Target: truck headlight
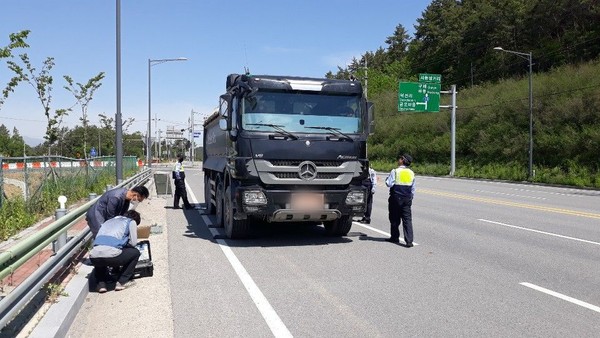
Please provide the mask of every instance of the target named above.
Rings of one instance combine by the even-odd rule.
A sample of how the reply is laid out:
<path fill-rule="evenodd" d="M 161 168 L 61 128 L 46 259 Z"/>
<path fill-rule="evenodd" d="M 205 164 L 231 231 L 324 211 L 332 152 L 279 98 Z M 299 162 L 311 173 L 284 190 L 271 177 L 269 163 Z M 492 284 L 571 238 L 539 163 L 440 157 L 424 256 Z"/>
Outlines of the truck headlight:
<path fill-rule="evenodd" d="M 250 190 L 248 191 L 244 191 L 243 196 L 243 200 L 244 204 L 249 205 L 265 205 L 267 204 L 267 200 L 266 196 L 262 191 Z"/>
<path fill-rule="evenodd" d="M 363 191 L 358 191 L 354 190 L 356 191 L 350 191 L 347 196 L 345 201 L 347 205 L 352 205 L 363 204 L 365 200 L 365 195 Z"/>

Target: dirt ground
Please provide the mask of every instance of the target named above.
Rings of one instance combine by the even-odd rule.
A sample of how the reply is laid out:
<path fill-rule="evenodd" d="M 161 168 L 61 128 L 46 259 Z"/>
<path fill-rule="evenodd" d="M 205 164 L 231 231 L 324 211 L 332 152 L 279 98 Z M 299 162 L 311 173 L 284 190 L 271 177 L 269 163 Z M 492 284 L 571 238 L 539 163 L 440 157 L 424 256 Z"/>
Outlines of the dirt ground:
<path fill-rule="evenodd" d="M 30 195 L 37 191 L 43 182 L 47 179 L 51 179 L 45 171 L 41 170 L 32 170 L 27 173 L 27 178 L 23 171 L 17 172 L 10 172 L 4 171 L 3 176 L 4 180 L 2 190 L 7 198 L 10 199 L 20 196 L 23 196 L 23 192 L 20 187 L 7 183 L 5 179 L 12 179 L 21 181 L 26 182 Z"/>

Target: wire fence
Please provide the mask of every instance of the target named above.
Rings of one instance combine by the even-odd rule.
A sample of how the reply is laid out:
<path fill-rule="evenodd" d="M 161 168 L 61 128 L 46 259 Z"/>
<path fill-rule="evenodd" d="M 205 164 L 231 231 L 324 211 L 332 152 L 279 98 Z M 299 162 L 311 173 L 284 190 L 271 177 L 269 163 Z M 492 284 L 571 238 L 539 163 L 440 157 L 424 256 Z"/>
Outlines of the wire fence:
<path fill-rule="evenodd" d="M 116 174 L 116 156 L 104 156 L 87 159 L 78 159 L 59 156 L 41 156 L 39 157 L 0 157 L 1 168 L 0 175 L 0 208 L 6 200 L 21 198 L 26 201 L 39 197 L 45 184 L 51 181 L 65 180 L 84 177 L 87 182 L 94 182 L 99 174 Z M 141 164 L 135 156 L 127 156 L 122 159 L 124 171 L 137 169 Z"/>

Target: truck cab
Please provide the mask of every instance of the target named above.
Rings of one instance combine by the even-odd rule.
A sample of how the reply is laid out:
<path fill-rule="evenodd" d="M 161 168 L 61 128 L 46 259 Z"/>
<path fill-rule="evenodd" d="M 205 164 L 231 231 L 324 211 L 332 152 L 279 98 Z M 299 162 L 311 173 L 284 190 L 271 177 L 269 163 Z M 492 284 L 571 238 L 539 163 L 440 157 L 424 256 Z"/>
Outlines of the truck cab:
<path fill-rule="evenodd" d="M 352 226 L 352 217 L 363 215 L 366 209 L 366 189 L 362 183 L 369 178 L 366 143 L 373 121 L 372 105 L 365 101 L 361 84 L 354 81 L 261 75 L 252 76 L 232 74 L 227 77 L 226 93 L 220 96 L 219 110 L 209 117 L 204 124 L 204 148 L 205 200 L 209 212 L 217 215 L 217 224 L 224 226 L 228 238 L 241 238 L 250 235 L 252 221 L 283 222 L 323 222 L 327 234 L 335 236 L 346 235 Z"/>

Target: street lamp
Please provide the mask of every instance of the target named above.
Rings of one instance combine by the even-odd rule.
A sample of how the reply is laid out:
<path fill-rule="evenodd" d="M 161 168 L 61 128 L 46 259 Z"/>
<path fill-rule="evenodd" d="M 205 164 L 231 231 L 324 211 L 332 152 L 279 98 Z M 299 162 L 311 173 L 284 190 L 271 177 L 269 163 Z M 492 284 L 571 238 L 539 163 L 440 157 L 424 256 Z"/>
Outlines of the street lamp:
<path fill-rule="evenodd" d="M 180 58 L 168 59 L 148 59 L 148 126 L 146 150 L 147 150 L 147 166 L 151 167 L 152 158 L 151 155 L 151 124 L 152 120 L 151 113 L 151 67 L 155 65 L 167 62 L 176 61 L 187 61 L 188 59 L 184 57 L 178 57 Z"/>
<path fill-rule="evenodd" d="M 492 49 L 499 51 L 517 55 L 518 56 L 527 60 L 529 64 L 529 164 L 528 179 L 531 180 L 533 179 L 533 102 L 532 79 L 532 53 L 530 52 L 527 53 L 508 50 L 506 50 L 501 47 L 495 47 Z"/>

